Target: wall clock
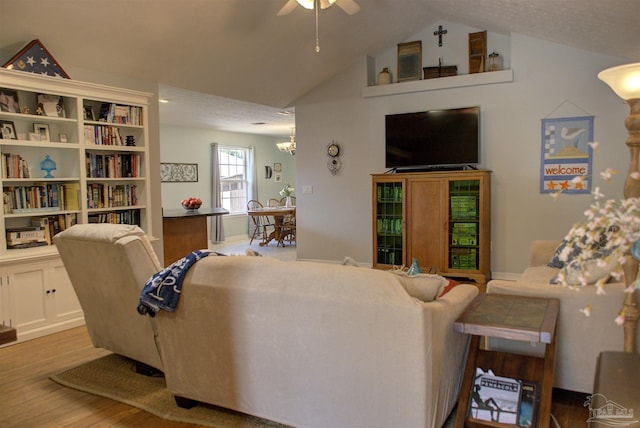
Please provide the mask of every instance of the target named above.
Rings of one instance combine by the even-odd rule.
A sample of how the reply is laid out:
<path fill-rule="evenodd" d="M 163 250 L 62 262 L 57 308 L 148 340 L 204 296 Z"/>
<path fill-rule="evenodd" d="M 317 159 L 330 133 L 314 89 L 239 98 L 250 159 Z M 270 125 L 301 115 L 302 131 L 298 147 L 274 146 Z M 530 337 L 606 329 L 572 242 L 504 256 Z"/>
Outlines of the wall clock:
<path fill-rule="evenodd" d="M 328 158 L 327 165 L 328 170 L 334 175 L 341 169 L 342 163 L 339 157 L 340 153 L 340 146 L 333 140 L 327 147 L 327 154 Z"/>

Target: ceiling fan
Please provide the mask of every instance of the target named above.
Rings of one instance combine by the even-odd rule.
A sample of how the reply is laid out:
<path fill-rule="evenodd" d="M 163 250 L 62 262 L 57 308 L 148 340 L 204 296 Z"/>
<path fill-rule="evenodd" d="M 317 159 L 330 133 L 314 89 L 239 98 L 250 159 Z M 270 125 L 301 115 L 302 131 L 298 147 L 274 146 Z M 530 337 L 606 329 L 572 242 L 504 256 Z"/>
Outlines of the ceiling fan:
<path fill-rule="evenodd" d="M 353 0 L 288 0 L 287 2 L 280 10 L 277 14 L 277 16 L 282 16 L 290 14 L 295 9 L 298 4 L 306 9 L 315 10 L 316 38 L 315 51 L 316 53 L 320 52 L 319 40 L 318 9 L 326 9 L 335 3 L 348 14 L 352 15 L 356 13 L 360 10 L 360 6 Z"/>
<path fill-rule="evenodd" d="M 310 10 L 314 9 L 317 2 L 321 9 L 326 9 L 335 3 L 339 7 L 344 10 L 347 14 L 352 15 L 356 13 L 360 10 L 360 6 L 353 0 L 289 0 L 280 10 L 277 14 L 277 16 L 281 16 L 289 14 L 295 9 L 298 4 L 305 8 Z"/>

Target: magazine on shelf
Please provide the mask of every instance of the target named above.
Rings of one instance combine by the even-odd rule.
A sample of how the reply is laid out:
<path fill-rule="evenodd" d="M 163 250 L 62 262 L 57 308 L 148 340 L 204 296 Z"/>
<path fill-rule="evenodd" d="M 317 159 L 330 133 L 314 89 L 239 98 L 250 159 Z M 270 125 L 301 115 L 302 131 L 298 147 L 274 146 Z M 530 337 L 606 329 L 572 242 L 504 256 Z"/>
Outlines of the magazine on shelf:
<path fill-rule="evenodd" d="M 521 381 L 512 378 L 497 376 L 490 370 L 486 372 L 479 368 L 476 368 L 475 380 L 472 386 L 469 416 L 476 419 L 491 421 L 510 424 L 516 424 L 518 421 L 518 416 L 521 394 Z"/>

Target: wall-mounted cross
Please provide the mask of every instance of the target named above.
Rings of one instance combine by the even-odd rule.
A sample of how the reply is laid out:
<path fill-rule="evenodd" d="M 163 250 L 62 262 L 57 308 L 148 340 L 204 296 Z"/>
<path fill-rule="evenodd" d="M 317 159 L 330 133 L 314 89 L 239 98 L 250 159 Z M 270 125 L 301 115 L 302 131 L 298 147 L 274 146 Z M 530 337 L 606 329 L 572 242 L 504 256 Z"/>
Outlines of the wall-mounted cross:
<path fill-rule="evenodd" d="M 433 35 L 436 36 L 438 36 L 438 45 L 440 48 L 443 44 L 442 36 L 448 33 L 446 29 L 443 29 L 442 25 L 439 25 L 438 27 L 438 31 L 434 31 Z"/>

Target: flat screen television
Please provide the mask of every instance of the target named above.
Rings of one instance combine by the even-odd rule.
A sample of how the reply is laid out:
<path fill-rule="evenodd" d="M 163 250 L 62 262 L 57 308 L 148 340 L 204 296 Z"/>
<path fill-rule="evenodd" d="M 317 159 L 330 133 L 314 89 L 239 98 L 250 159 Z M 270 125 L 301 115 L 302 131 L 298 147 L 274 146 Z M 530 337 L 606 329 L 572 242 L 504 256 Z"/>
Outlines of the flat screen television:
<path fill-rule="evenodd" d="M 461 108 L 432 110 L 419 112 L 385 115 L 386 167 L 401 170 L 473 166 L 479 164 L 479 136 L 480 110 L 479 106 Z"/>

